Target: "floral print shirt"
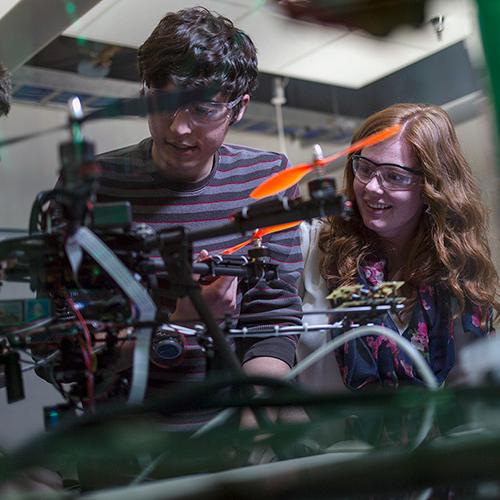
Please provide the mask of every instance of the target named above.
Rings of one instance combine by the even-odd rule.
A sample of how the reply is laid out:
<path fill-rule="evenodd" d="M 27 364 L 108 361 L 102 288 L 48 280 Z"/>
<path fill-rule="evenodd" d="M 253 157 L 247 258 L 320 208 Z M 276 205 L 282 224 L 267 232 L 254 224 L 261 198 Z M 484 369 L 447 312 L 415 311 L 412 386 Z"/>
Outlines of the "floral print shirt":
<path fill-rule="evenodd" d="M 402 334 L 427 360 L 439 383 L 444 382 L 456 360 L 455 345 L 469 342 L 494 333 L 491 314 L 486 328 L 481 328 L 481 312 L 479 308 L 470 303 L 466 303 L 464 312 L 458 320 L 453 320 L 451 309 L 452 300 L 449 294 L 434 286 L 421 286 L 418 292 L 418 299 L 407 326 Z M 400 350 L 394 342 L 381 336 L 368 336 L 347 343 L 335 353 L 345 385 L 352 389 L 359 389 L 371 384 L 396 387 L 405 383 L 424 384 L 421 378 L 408 355 Z M 360 283 L 366 285 L 376 285 L 385 280 L 385 261 L 375 261 L 361 267 L 358 277 Z M 374 323 L 391 329 L 398 332 L 399 330 L 392 316 L 387 315 Z M 460 320 L 464 330 L 456 333 L 465 337 L 459 341 L 455 337 L 455 326 Z"/>

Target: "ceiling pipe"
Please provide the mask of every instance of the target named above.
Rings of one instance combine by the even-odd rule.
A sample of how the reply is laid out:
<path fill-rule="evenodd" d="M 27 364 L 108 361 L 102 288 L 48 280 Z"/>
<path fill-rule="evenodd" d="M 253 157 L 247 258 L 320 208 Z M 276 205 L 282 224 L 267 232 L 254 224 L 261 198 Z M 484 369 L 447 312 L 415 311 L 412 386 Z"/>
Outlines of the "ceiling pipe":
<path fill-rule="evenodd" d="M 276 116 L 276 120 L 280 152 L 286 155 L 286 146 L 284 126 L 283 113 L 282 107 L 287 101 L 285 95 L 285 88 L 288 83 L 286 79 L 280 77 L 276 77 L 273 81 L 273 95 L 271 99 L 271 104 L 273 104 L 275 108 Z"/>

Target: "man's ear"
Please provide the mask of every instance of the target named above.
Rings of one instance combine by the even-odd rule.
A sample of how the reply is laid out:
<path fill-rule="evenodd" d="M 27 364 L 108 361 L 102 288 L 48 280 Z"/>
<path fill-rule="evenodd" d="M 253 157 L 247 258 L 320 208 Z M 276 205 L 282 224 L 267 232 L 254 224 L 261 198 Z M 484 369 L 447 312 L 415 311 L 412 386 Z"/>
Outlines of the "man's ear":
<path fill-rule="evenodd" d="M 248 105 L 250 101 L 250 95 L 248 94 L 244 94 L 238 106 L 238 111 L 231 123 L 234 124 L 234 123 L 238 123 L 243 117 L 246 111 Z"/>

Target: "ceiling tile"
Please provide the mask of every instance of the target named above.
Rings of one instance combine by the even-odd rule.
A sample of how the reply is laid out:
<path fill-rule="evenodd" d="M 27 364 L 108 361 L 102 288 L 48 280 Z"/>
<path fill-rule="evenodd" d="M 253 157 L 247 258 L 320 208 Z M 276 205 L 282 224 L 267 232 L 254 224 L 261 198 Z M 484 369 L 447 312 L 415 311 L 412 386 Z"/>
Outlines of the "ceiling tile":
<path fill-rule="evenodd" d="M 353 88 L 359 88 L 435 52 L 439 51 L 477 31 L 474 21 L 473 0 L 429 0 L 426 15 L 428 20 L 437 15 L 445 15 L 445 27 L 442 40 L 438 39 L 431 25 L 427 24 L 419 30 L 408 27 L 399 28 L 386 38 L 379 39 L 360 31 L 352 32 L 343 27 L 326 26 L 292 19 L 286 16 L 274 0 L 172 0 L 103 0 L 64 33 L 71 36 L 82 36 L 107 43 L 133 47 L 139 47 L 166 12 L 201 4 L 230 18 L 250 35 L 258 49 L 259 67 L 261 71 Z"/>
<path fill-rule="evenodd" d="M 133 47 L 141 45 L 161 19 L 167 12 L 200 5 L 200 0 L 151 0 L 147 0 L 147 8 L 144 8 L 144 3 L 136 0 L 102 0 L 102 2 L 63 33 L 72 36 L 80 36 L 107 43 Z M 204 0 L 203 4 L 207 9 L 217 11 L 232 19 L 242 16 L 247 12 L 248 8 L 233 4 L 228 4 L 215 0 Z"/>
<path fill-rule="evenodd" d="M 352 33 L 326 46 L 314 51 L 291 64 L 278 67 L 280 73 L 290 77 L 303 78 L 307 74 L 309 80 L 352 88 L 359 88 L 417 61 L 426 55 L 425 50 L 370 38 Z"/>
<path fill-rule="evenodd" d="M 238 21 L 238 25 L 251 37 L 257 47 L 259 60 L 259 69 L 266 72 L 275 73 L 277 68 L 290 63 L 348 34 L 347 29 L 326 27 L 314 24 L 294 20 L 275 15 L 264 9 L 260 9 L 246 16 Z"/>

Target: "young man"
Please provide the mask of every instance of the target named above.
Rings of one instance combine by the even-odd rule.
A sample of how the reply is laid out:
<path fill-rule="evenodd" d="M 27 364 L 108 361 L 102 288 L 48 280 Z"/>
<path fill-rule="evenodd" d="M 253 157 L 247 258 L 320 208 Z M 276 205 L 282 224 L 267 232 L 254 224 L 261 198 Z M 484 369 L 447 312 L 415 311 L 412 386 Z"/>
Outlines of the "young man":
<path fill-rule="evenodd" d="M 248 194 L 266 178 L 287 166 L 289 160 L 283 155 L 223 143 L 230 125 L 241 120 L 257 83 L 257 66 L 256 49 L 249 37 L 226 18 L 199 7 L 167 14 L 140 48 L 138 54 L 138 65 L 144 92 L 148 93 L 211 86 L 220 90 L 211 100 L 183 106 L 171 113 L 160 113 L 149 116 L 150 137 L 135 145 L 109 152 L 98 157 L 103 169 L 97 200 L 103 202 L 127 199 L 131 202 L 134 221 L 147 223 L 156 230 L 181 225 L 189 229 L 195 229 L 229 220 L 230 216 L 252 202 Z M 202 286 L 202 294 L 216 318 L 229 313 L 242 315 L 238 326 L 256 327 L 272 324 L 300 324 L 301 303 L 297 292 L 296 283 L 302 267 L 298 230 L 293 229 L 265 237 L 264 244 L 271 250 L 272 262 L 279 264 L 279 278 L 267 283 L 261 280 L 255 286 L 244 288 L 235 277 L 220 277 L 211 284 Z M 280 377 L 287 373 L 294 362 L 296 338 L 280 336 L 236 343 L 246 373 Z M 183 362 L 166 368 L 152 355 L 149 395 L 163 389 L 166 383 L 204 380 L 206 369 L 205 355 L 195 342 L 185 349 Z M 159 303 L 170 307 L 170 321 L 179 323 L 197 316 L 187 297 L 168 305 L 167 290 L 160 290 Z M 232 235 L 195 243 L 194 252 L 220 253 L 224 249 L 242 241 L 243 237 Z M 294 196 L 295 190 L 291 189 L 285 195 Z"/>

